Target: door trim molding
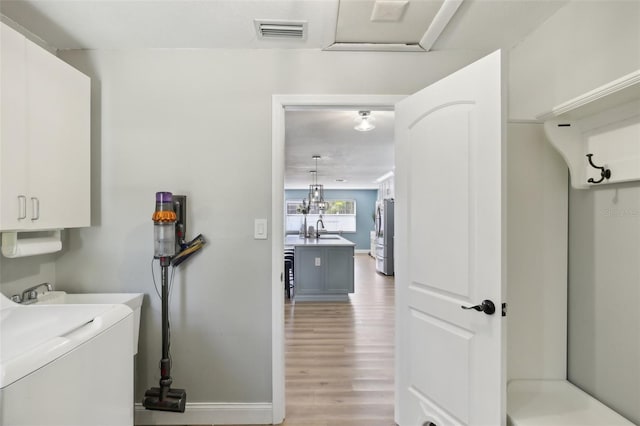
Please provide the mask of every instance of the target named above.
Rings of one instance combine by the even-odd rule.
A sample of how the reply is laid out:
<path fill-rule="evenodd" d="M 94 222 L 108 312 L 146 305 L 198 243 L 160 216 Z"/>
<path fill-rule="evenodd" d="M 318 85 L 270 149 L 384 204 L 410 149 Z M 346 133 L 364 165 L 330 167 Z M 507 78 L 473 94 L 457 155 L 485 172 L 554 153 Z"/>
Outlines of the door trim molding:
<path fill-rule="evenodd" d="M 379 109 L 394 110 L 396 102 L 406 97 L 406 95 L 272 95 L 272 221 L 271 225 L 272 245 L 272 266 L 271 271 L 272 285 L 272 424 L 279 424 L 284 420 L 285 414 L 284 306 L 283 285 L 281 281 L 281 274 L 283 270 L 283 252 L 284 244 L 282 236 L 284 236 L 284 178 L 285 156 L 285 110 L 293 108 L 304 108 L 308 107 L 346 109 L 361 109 L 365 106 L 371 109 Z"/>

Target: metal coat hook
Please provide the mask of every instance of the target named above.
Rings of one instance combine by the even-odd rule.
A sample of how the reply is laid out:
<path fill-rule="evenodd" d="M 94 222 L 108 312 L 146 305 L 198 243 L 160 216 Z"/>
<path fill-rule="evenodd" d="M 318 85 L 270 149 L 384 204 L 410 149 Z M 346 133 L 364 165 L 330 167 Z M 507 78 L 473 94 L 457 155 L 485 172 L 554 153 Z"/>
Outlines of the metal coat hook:
<path fill-rule="evenodd" d="M 601 174 L 601 178 L 597 181 L 592 178 L 588 178 L 588 183 L 592 183 L 597 184 L 602 182 L 606 179 L 610 179 L 611 175 L 611 170 L 604 167 L 597 166 L 593 163 L 592 158 L 593 154 L 587 154 L 586 156 L 588 159 L 589 163 L 593 168 L 598 169 L 600 170 Z"/>

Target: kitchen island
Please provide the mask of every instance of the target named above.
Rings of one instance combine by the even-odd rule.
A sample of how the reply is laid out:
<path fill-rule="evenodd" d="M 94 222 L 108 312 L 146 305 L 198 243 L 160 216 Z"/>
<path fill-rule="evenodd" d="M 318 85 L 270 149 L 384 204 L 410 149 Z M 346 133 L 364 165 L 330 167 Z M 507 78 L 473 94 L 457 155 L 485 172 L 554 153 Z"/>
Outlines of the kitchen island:
<path fill-rule="evenodd" d="M 295 301 L 348 301 L 348 294 L 354 292 L 354 243 L 338 235 L 324 234 L 317 238 L 302 238 L 297 235 L 285 237 L 285 246 L 294 247 L 295 251 L 294 262 L 294 282 L 295 288 L 294 297 Z"/>

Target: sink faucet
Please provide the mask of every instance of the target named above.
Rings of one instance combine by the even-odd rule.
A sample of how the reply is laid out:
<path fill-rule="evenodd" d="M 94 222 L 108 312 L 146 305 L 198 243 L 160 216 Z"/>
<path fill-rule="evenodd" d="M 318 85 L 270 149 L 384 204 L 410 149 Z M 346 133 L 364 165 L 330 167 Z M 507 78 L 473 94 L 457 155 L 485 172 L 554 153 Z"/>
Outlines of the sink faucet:
<path fill-rule="evenodd" d="M 323 222 L 322 218 L 319 218 L 316 223 L 316 238 L 319 238 L 320 236 L 320 230 L 319 225 L 323 225 L 322 226 L 323 231 L 325 228 L 325 226 Z"/>
<path fill-rule="evenodd" d="M 37 290 L 41 287 L 46 287 L 48 291 L 53 291 L 53 286 L 49 283 L 43 283 L 36 285 L 25 290 L 24 290 L 21 296 L 16 294 L 11 297 L 11 300 L 18 303 L 27 304 L 33 303 L 37 300 L 38 294 Z"/>

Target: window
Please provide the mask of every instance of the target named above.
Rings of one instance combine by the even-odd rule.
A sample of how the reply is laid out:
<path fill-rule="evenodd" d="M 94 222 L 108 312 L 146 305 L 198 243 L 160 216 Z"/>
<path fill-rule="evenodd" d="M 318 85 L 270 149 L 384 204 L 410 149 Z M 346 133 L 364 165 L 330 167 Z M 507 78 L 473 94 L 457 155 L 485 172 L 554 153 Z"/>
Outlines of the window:
<path fill-rule="evenodd" d="M 356 200 L 339 199 L 337 200 L 326 200 L 327 206 L 322 216 L 323 221 L 325 228 L 328 232 L 356 232 Z M 285 209 L 286 213 L 286 228 L 287 232 L 299 232 L 304 222 L 304 217 L 301 212 L 302 208 L 302 200 L 287 200 Z M 310 213 L 307 216 L 307 226 L 315 226 L 320 214 L 316 206 L 312 206 Z"/>

